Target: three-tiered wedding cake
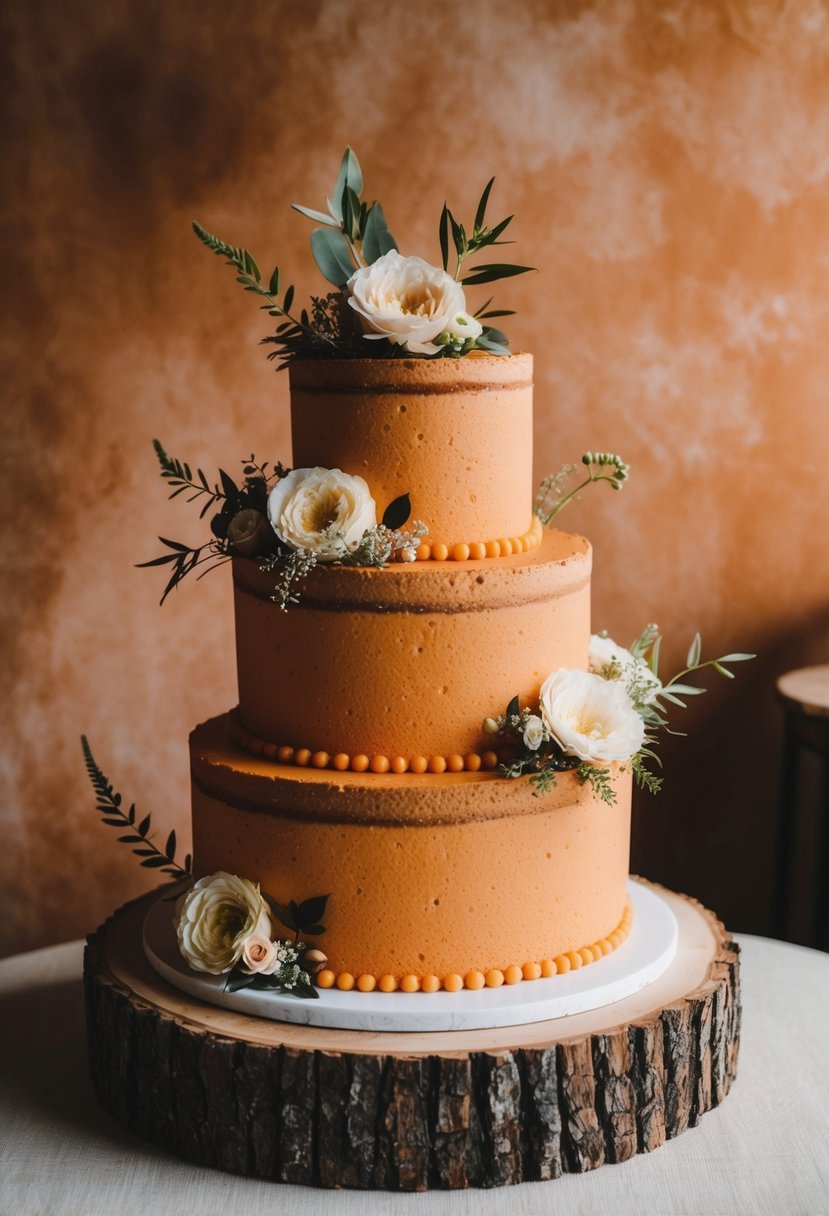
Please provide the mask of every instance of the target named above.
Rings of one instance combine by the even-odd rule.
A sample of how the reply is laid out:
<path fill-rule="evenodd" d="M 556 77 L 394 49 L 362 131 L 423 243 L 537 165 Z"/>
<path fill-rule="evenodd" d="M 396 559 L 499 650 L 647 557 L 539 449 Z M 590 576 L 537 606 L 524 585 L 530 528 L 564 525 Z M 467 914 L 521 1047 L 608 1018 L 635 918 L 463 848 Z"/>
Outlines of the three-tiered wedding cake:
<path fill-rule="evenodd" d="M 520 705 L 538 705 L 541 683 L 558 668 L 588 670 L 591 546 L 580 536 L 543 530 L 532 509 L 532 357 L 477 354 L 461 359 L 375 359 L 296 361 L 291 366 L 293 463 L 299 470 L 338 470 L 364 479 L 377 505 L 409 495 L 413 513 L 429 530 L 408 553 L 384 566 L 324 565 L 310 571 L 286 612 L 273 599 L 273 576 L 252 557 L 233 556 L 239 707 L 196 728 L 190 739 L 195 877 L 223 871 L 247 876 L 281 904 L 327 892 L 325 964 L 316 981 L 322 987 L 438 992 L 548 977 L 599 959 L 626 936 L 631 776 L 629 763 L 609 765 L 615 801 L 605 800 L 574 771 L 560 773 L 543 796 L 527 779 L 505 780 L 503 742 L 482 731 L 482 719 L 518 696 Z M 303 500 L 309 530 L 325 526 L 325 497 Z"/>

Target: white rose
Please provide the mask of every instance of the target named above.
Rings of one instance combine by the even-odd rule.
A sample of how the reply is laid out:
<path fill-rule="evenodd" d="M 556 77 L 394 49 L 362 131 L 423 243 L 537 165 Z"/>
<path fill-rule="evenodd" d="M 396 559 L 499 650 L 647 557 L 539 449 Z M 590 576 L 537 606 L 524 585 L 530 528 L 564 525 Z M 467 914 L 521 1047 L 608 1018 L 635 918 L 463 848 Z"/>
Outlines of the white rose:
<path fill-rule="evenodd" d="M 292 549 L 307 549 L 314 553 L 318 561 L 327 562 L 338 560 L 357 547 L 366 531 L 376 526 L 376 506 L 366 482 L 360 477 L 347 474 L 338 469 L 315 468 L 295 469 L 277 482 L 269 496 L 268 513 L 271 524 L 279 538 Z"/>
<path fill-rule="evenodd" d="M 603 680 L 598 674 L 577 670 L 561 669 L 549 676 L 542 686 L 540 695 L 541 715 L 551 733 L 566 753 L 588 762 L 627 761 L 640 750 L 644 738 L 644 722 L 635 709 L 625 688 L 621 683 Z"/>
<path fill-rule="evenodd" d="M 645 662 L 637 658 L 627 649 L 617 644 L 609 637 L 595 634 L 591 636 L 588 663 L 591 671 L 602 675 L 609 666 L 616 664 L 619 668 L 619 679 L 623 680 L 637 701 L 643 705 L 649 705 L 656 699 L 662 690 L 662 683 Z"/>
<path fill-rule="evenodd" d="M 349 305 L 357 312 L 368 339 L 385 339 L 394 344 L 403 345 L 413 354 L 435 354 L 441 349 L 434 340 L 444 333 L 457 338 L 477 338 L 483 330 L 481 324 L 467 313 L 463 287 L 445 271 L 432 266 L 417 257 L 404 257 L 393 249 L 368 266 L 358 269 L 348 281 Z"/>
<path fill-rule="evenodd" d="M 530 750 L 536 751 L 544 740 L 544 723 L 540 717 L 533 715 L 528 718 L 523 733 L 523 740 L 526 747 Z"/>
<path fill-rule="evenodd" d="M 175 916 L 179 949 L 192 969 L 213 974 L 227 973 L 241 959 L 246 941 L 253 935 L 270 939 L 271 931 L 270 913 L 257 884 L 223 871 L 197 881 L 191 889 L 177 901 Z"/>
<path fill-rule="evenodd" d="M 244 941 L 241 961 L 244 970 L 253 974 L 272 974 L 278 969 L 280 962 L 277 945 L 266 935 L 254 933 Z"/>

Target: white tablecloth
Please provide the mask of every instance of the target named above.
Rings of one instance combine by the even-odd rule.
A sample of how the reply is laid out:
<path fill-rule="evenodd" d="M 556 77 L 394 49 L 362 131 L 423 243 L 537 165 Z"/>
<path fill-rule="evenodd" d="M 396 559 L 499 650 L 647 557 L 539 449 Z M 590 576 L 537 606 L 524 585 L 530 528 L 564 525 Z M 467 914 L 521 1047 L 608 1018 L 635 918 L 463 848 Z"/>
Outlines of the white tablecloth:
<path fill-rule="evenodd" d="M 5 1216 L 253 1216 L 261 1214 L 336 1216 L 415 1213 L 419 1216 L 658 1216 L 799 1216 L 829 1215 L 829 955 L 758 938 L 742 937 L 744 1020 L 738 1081 L 722 1106 L 704 1116 L 699 1126 L 649 1155 L 587 1174 L 496 1190 L 413 1195 L 313 1190 L 228 1176 L 183 1163 L 128 1135 L 97 1105 L 88 1082 L 81 982 L 81 943 L 71 943 L 0 961 L 0 1213 Z"/>

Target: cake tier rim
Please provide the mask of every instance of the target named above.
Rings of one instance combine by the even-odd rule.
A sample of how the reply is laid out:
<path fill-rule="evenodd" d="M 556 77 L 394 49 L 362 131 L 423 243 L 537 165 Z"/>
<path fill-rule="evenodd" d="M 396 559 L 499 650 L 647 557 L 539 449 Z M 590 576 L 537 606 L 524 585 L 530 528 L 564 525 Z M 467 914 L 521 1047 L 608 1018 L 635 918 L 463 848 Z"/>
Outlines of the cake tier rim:
<path fill-rule="evenodd" d="M 206 796 L 264 814 L 304 821 L 417 828 L 523 818 L 555 809 L 592 805 L 598 799 L 589 782 L 581 782 L 574 769 L 557 774 L 556 785 L 538 795 L 527 777 L 511 779 L 496 771 L 391 774 L 344 771 L 287 765 L 251 754 L 235 743 L 229 731 L 232 709 L 196 725 L 189 736 L 192 783 Z M 614 762 L 607 764 L 613 784 L 629 780 L 630 764 Z M 348 804 L 362 801 L 362 808 Z"/>

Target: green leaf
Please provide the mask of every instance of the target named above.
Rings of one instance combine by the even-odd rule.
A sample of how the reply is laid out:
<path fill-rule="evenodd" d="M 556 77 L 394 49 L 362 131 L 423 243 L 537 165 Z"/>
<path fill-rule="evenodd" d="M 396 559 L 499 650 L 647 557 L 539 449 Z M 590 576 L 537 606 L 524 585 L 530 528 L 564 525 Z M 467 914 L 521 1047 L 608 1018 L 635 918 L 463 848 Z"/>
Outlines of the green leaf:
<path fill-rule="evenodd" d="M 253 985 L 256 979 L 256 975 L 250 975 L 243 972 L 234 970 L 229 973 L 225 982 L 223 991 L 233 993 Z"/>
<path fill-rule="evenodd" d="M 176 847 L 176 834 L 174 829 L 169 834 L 165 848 L 165 853 L 167 860 L 172 861 L 174 860 Z"/>
<path fill-rule="evenodd" d="M 495 179 L 493 176 L 487 184 L 480 199 L 476 213 L 474 224 L 474 230 L 478 230 L 483 229 L 486 209 L 489 197 Z"/>
<path fill-rule="evenodd" d="M 736 678 L 734 673 L 731 672 L 718 661 L 713 661 L 712 665 L 717 672 L 723 676 L 730 679 Z"/>
<path fill-rule="evenodd" d="M 311 238 L 312 253 L 323 276 L 336 287 L 343 287 L 354 271 L 354 267 L 347 241 L 343 233 L 324 228 L 318 228 L 313 231 Z"/>
<path fill-rule="evenodd" d="M 381 203 L 375 202 L 368 213 L 362 243 L 362 251 L 367 263 L 371 264 L 383 255 L 398 248 L 397 243 L 388 228 Z"/>
<path fill-rule="evenodd" d="M 294 918 L 294 917 L 289 909 L 277 903 L 275 900 L 268 898 L 267 902 L 279 921 L 289 929 L 295 932 L 299 929 Z"/>
<path fill-rule="evenodd" d="M 733 653 L 721 657 L 719 660 L 720 663 L 747 661 L 757 658 L 756 654 L 742 653 Z"/>
<path fill-rule="evenodd" d="M 520 704 L 518 694 L 511 699 L 506 709 L 505 716 L 508 718 L 520 715 Z"/>
<path fill-rule="evenodd" d="M 145 837 L 150 826 L 151 817 L 148 813 L 137 826 L 137 831 L 140 836 Z"/>
<path fill-rule="evenodd" d="M 278 296 L 279 288 L 279 279 L 280 275 L 279 268 L 277 265 L 273 271 L 269 283 L 269 293 L 274 297 Z"/>
<path fill-rule="evenodd" d="M 439 225 L 439 237 L 443 268 L 445 272 L 448 266 L 449 248 L 449 211 L 445 202 L 441 213 Z"/>
<path fill-rule="evenodd" d="M 312 897 L 297 905 L 291 900 L 291 908 L 298 928 L 303 929 L 308 925 L 315 925 L 324 915 L 326 906 L 329 896 L 327 895 Z"/>
<path fill-rule="evenodd" d="M 319 223 L 335 228 L 339 228 L 339 224 L 338 220 L 327 214 L 296 204 L 291 204 L 292 208 L 313 221 Z M 276 292 L 271 293 L 276 295 Z"/>
<path fill-rule="evenodd" d="M 238 489 L 233 479 L 223 470 L 219 468 L 219 477 L 224 495 L 228 500 L 234 500 L 238 493 Z"/>
<path fill-rule="evenodd" d="M 153 868 L 159 868 L 169 864 L 168 859 L 162 856 L 155 855 L 157 856 L 149 857 L 139 863 L 144 867 Z"/>
<path fill-rule="evenodd" d="M 295 292 L 294 291 L 294 286 L 290 285 L 286 291 L 283 303 L 283 310 L 285 313 L 289 313 L 293 302 Z"/>
<path fill-rule="evenodd" d="M 699 632 L 697 632 L 689 648 L 686 661 L 686 667 L 691 668 L 697 667 L 699 663 L 701 654 L 701 637 Z"/>
<path fill-rule="evenodd" d="M 361 194 L 363 187 L 362 173 L 356 156 L 349 145 L 344 152 L 331 198 L 328 202 L 330 212 L 338 221 L 343 222 L 343 191 L 348 186 L 357 196 Z"/>
<path fill-rule="evenodd" d="M 409 493 L 404 493 L 391 502 L 384 512 L 382 519 L 382 525 L 394 531 L 403 527 L 410 517 L 411 513 L 411 503 Z"/>
<path fill-rule="evenodd" d="M 290 991 L 295 995 L 304 999 L 319 999 L 319 993 L 314 985 L 307 981 L 300 979 Z"/>
<path fill-rule="evenodd" d="M 359 239 L 361 208 L 360 199 L 350 187 L 346 186 L 343 192 L 343 231 L 352 240 Z"/>
<path fill-rule="evenodd" d="M 477 267 L 461 281 L 464 286 L 475 286 L 505 278 L 517 276 L 531 271 L 536 268 L 507 264 L 484 264 Z"/>

